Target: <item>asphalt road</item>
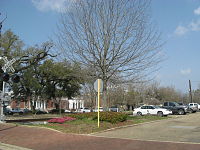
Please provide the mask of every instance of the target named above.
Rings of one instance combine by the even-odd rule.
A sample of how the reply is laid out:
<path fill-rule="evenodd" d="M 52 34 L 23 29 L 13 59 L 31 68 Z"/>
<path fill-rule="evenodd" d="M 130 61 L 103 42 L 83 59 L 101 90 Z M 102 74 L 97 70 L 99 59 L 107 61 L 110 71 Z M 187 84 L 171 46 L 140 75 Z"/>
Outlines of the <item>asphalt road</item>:
<path fill-rule="evenodd" d="M 178 142 L 195 143 L 199 143 L 200 145 L 200 112 L 197 113 L 184 115 L 182 115 L 172 119 L 159 121 L 157 122 L 144 124 L 136 126 L 125 128 L 115 130 L 106 132 L 94 134 L 96 136 L 113 138 L 128 139 L 133 139 L 151 141 L 159 141 Z"/>

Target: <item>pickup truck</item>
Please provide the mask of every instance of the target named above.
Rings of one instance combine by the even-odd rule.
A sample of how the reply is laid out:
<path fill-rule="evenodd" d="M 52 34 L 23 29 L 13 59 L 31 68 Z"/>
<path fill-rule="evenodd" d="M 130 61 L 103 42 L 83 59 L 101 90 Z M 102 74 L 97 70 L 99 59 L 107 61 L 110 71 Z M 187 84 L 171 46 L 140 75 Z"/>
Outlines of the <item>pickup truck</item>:
<path fill-rule="evenodd" d="M 198 104 L 196 103 L 189 103 L 188 105 L 190 110 L 191 110 L 192 113 L 194 113 L 198 111 Z"/>
<path fill-rule="evenodd" d="M 174 102 L 164 102 L 163 107 L 164 108 L 165 108 L 172 111 L 172 114 L 176 114 L 183 115 L 189 112 L 189 110 L 188 106 L 184 105 L 179 105 L 178 103 Z"/>

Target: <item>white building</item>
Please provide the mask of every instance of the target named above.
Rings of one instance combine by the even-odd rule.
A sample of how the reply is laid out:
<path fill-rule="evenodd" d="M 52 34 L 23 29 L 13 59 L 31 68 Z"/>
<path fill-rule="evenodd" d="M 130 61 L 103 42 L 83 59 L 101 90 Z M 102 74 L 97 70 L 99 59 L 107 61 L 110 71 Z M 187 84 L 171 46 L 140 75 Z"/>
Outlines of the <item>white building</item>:
<path fill-rule="evenodd" d="M 76 110 L 80 108 L 84 108 L 84 100 L 78 99 L 79 98 L 75 98 L 73 99 L 69 99 L 68 102 L 68 109 L 71 110 Z"/>

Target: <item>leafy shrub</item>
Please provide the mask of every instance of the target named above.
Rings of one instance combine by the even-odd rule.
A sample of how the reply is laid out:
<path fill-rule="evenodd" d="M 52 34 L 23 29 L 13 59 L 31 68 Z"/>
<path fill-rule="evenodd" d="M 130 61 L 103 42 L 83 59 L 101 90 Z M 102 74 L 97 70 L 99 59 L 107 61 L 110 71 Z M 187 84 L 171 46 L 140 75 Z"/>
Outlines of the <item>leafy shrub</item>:
<path fill-rule="evenodd" d="M 128 115 L 120 112 L 104 112 L 100 114 L 100 121 L 105 121 L 113 123 L 122 122 L 127 120 Z"/>
<path fill-rule="evenodd" d="M 63 123 L 67 121 L 71 121 L 76 120 L 76 118 L 68 117 L 65 117 L 61 118 L 54 118 L 47 121 L 50 123 Z"/>
<path fill-rule="evenodd" d="M 100 112 L 100 121 L 106 121 L 111 123 L 115 123 L 122 122 L 127 120 L 128 115 L 120 112 Z M 92 112 L 88 113 L 81 113 L 68 115 L 77 119 L 87 119 L 85 118 L 95 120 L 99 119 L 98 118 L 98 113 L 96 112 Z"/>
<path fill-rule="evenodd" d="M 47 112 L 45 111 L 40 110 L 36 110 L 32 112 L 34 113 L 32 114 L 47 114 Z"/>
<path fill-rule="evenodd" d="M 58 109 L 52 109 L 50 112 L 50 113 L 55 114 L 56 114 L 60 113 L 60 110 Z M 61 109 L 61 113 L 64 113 L 66 111 L 63 109 Z"/>
<path fill-rule="evenodd" d="M 87 119 L 91 118 L 92 119 L 97 116 L 97 113 L 91 112 L 87 113 L 83 113 L 71 114 L 68 116 L 73 117 L 77 119 L 81 119 L 79 120 L 83 119 L 86 119 L 87 117 Z"/>

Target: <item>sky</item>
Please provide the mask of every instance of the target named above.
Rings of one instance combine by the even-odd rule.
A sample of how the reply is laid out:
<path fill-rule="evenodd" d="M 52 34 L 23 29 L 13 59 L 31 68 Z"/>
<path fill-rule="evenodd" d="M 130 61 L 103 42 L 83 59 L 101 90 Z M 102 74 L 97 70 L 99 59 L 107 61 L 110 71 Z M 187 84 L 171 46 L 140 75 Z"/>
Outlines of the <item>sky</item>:
<path fill-rule="evenodd" d="M 161 67 L 159 71 L 155 73 L 155 79 L 159 82 L 161 86 L 171 86 L 185 93 L 187 93 L 189 89 L 189 80 L 191 80 L 192 88 L 193 90 L 197 89 L 200 82 L 200 37 L 200 0 L 152 0 L 151 7 L 151 12 L 152 22 L 161 34 L 161 37 L 164 44 L 162 48 L 165 59 L 160 65 Z M 0 10 L 1 14 L 0 19 L 1 21 L 7 14 L 7 18 L 3 24 L 2 32 L 10 29 L 28 46 L 39 45 L 44 42 L 54 38 L 54 34 L 57 29 L 57 25 L 59 22 L 60 14 L 63 10 L 63 6 L 67 6 L 70 10 L 70 4 L 75 0 L 0 0 Z"/>

